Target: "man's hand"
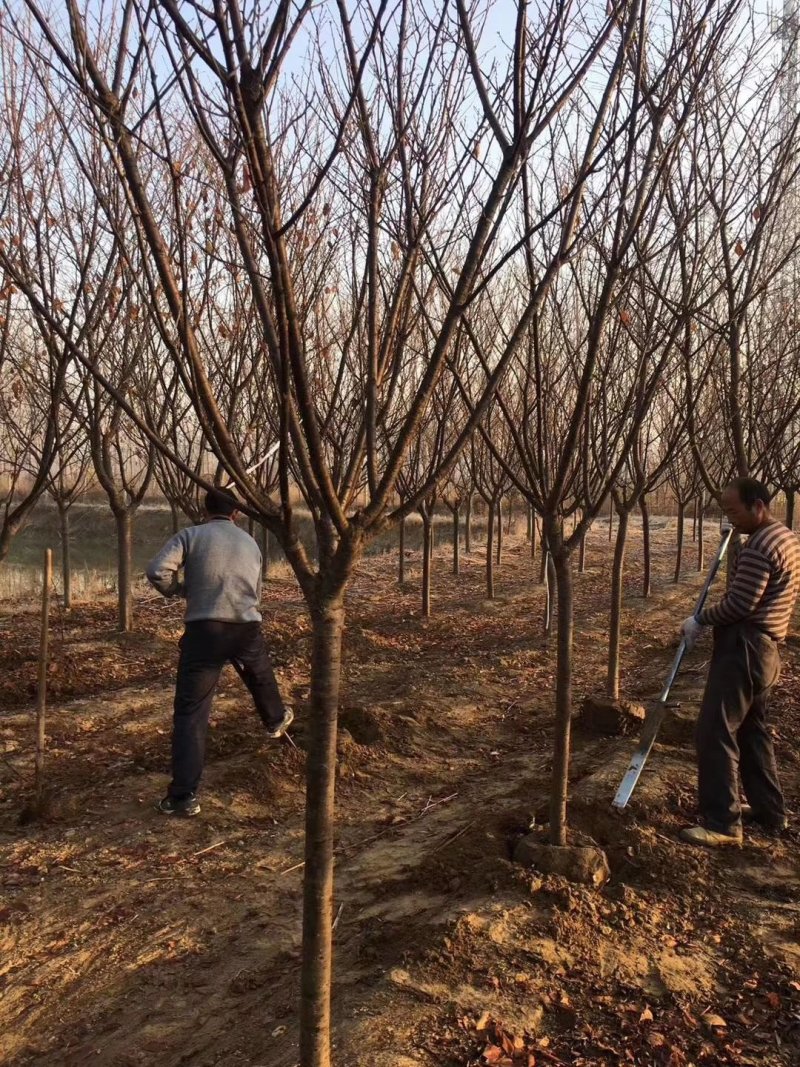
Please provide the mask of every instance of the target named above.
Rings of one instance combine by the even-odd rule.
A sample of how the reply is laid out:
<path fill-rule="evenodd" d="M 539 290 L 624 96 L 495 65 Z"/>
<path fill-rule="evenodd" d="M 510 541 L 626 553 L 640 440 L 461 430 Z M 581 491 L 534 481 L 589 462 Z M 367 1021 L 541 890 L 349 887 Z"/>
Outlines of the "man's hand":
<path fill-rule="evenodd" d="M 686 646 L 689 651 L 693 648 L 696 641 L 702 630 L 702 626 L 697 621 L 694 616 L 690 616 L 681 624 L 681 634 Z"/>

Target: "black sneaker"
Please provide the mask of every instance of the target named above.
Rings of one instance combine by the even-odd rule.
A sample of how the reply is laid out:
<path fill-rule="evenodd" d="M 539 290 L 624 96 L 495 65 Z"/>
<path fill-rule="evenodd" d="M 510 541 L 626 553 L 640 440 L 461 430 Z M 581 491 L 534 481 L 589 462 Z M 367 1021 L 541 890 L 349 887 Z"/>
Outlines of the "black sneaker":
<path fill-rule="evenodd" d="M 757 826 L 768 834 L 780 834 L 788 829 L 788 820 L 786 816 L 769 817 L 765 817 L 754 813 L 751 806 L 747 804 L 741 804 L 741 816 L 743 824 L 751 826 Z"/>
<path fill-rule="evenodd" d="M 201 811 L 201 807 L 196 795 L 192 793 L 186 796 L 180 797 L 175 797 L 168 795 L 161 800 L 157 806 L 157 810 L 161 813 L 167 815 L 174 815 L 182 817 L 190 817 L 198 815 Z"/>
<path fill-rule="evenodd" d="M 287 709 L 281 721 L 272 729 L 267 728 L 266 734 L 268 738 L 277 739 L 284 735 L 294 719 L 294 714 L 291 709 Z"/>

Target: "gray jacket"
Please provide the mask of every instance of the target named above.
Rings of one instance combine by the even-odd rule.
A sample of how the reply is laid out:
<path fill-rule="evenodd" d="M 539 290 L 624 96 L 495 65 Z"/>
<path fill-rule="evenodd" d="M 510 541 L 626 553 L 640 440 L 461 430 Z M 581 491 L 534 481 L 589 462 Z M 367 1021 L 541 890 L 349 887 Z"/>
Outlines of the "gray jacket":
<path fill-rule="evenodd" d="M 260 612 L 262 561 L 261 552 L 252 537 L 229 520 L 214 518 L 201 525 L 185 528 L 170 539 L 146 568 L 147 579 L 164 596 L 184 596 L 186 600 L 185 622 L 211 620 L 237 622 L 257 622 L 261 620 Z M 181 567 L 185 570 L 183 582 L 178 581 L 178 572 Z"/>

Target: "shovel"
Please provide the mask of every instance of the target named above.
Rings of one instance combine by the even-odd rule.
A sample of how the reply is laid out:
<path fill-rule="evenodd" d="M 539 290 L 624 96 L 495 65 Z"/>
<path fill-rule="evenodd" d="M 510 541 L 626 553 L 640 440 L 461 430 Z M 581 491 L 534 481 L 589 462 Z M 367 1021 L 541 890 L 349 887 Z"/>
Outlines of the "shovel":
<path fill-rule="evenodd" d="M 656 703 L 651 706 L 647 714 L 639 743 L 612 802 L 612 807 L 620 811 L 625 808 L 634 790 L 651 751 L 668 708 L 667 702 L 687 648 L 686 641 L 682 638 L 668 674 L 665 684 Z M 705 581 L 694 608 L 694 616 L 702 610 L 711 585 L 728 548 L 733 531 L 732 526 L 725 524 L 721 530 L 721 540 Z"/>

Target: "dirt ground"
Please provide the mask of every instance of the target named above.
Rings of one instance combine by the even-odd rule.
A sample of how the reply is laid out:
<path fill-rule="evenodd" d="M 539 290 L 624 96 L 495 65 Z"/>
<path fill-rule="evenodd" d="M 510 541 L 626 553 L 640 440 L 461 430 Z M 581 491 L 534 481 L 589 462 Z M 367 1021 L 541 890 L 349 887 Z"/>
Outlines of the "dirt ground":
<path fill-rule="evenodd" d="M 611 814 L 610 800 L 634 746 L 634 737 L 597 738 L 575 724 L 570 822 L 606 849 L 613 876 L 600 892 L 517 867 L 509 859 L 515 838 L 546 812 L 550 765 L 554 649 L 541 635 L 543 593 L 522 538 L 512 536 L 496 578 L 497 599 L 484 600 L 481 544 L 453 578 L 445 545 L 434 560 L 434 617 L 420 618 L 417 557 L 411 559 L 406 587 L 397 587 L 395 554 L 365 561 L 349 594 L 339 762 L 334 1005 L 336 1067 L 471 1067 L 475 1065 L 787 1065 L 800 1063 L 800 872 L 797 830 L 778 841 L 752 834 L 742 848 L 709 853 L 678 844 L 677 831 L 693 818 L 694 780 L 690 735 L 709 647 L 694 652 L 680 683 L 681 716 L 669 725 L 624 816 Z M 54 615 L 47 770 L 52 796 L 46 821 L 24 822 L 32 778 L 33 702 L 38 619 L 16 605 L 0 605 L 0 1058 L 6 1065 L 291 1067 L 296 1063 L 302 861 L 303 729 L 307 711 L 309 626 L 293 580 L 283 575 L 265 590 L 265 622 L 282 686 L 297 710 L 296 745 L 265 742 L 235 673 L 224 675 L 210 732 L 200 818 L 168 821 L 153 810 L 167 781 L 172 676 L 180 621 L 177 605 L 140 601 L 134 635 L 115 635 L 113 603 L 78 605 L 68 618 Z M 687 560 L 685 582 L 671 585 L 673 523 L 656 522 L 654 594 L 640 598 L 638 533 L 632 534 L 623 658 L 625 695 L 642 700 L 656 695 L 675 648 L 676 623 L 688 613 L 701 580 Z M 591 534 L 587 572 L 577 580 L 576 705 L 603 680 L 611 550 L 603 523 Z M 789 639 L 773 715 L 789 807 L 800 805 L 800 639 Z"/>

